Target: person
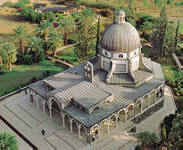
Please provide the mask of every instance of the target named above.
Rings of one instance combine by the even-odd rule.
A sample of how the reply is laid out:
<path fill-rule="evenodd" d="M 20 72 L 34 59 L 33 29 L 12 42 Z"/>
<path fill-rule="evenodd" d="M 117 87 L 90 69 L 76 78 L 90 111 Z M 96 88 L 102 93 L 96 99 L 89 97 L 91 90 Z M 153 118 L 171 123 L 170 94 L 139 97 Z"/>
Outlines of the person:
<path fill-rule="evenodd" d="M 45 135 L 45 130 L 44 129 L 41 131 L 43 136 Z"/>

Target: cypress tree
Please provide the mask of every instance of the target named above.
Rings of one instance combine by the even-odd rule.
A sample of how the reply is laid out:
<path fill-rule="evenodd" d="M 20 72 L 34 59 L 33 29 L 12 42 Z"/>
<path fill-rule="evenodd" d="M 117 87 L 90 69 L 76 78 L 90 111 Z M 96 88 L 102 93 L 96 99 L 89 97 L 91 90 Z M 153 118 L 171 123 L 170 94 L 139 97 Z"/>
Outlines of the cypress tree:
<path fill-rule="evenodd" d="M 179 30 L 180 24 L 180 18 L 177 24 L 175 36 L 174 46 L 176 50 L 177 47 L 178 39 Z"/>
<path fill-rule="evenodd" d="M 98 53 L 98 48 L 100 40 L 100 20 L 101 16 L 99 14 L 98 20 L 97 33 L 96 47 L 96 57 Z"/>

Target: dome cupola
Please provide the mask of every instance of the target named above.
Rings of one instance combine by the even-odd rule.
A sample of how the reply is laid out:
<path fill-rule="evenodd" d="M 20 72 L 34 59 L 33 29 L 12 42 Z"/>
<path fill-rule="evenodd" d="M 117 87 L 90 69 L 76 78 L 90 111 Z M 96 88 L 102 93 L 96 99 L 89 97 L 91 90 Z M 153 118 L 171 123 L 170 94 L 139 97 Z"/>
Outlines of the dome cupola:
<path fill-rule="evenodd" d="M 129 52 L 133 51 L 141 46 L 140 39 L 139 35 L 136 29 L 129 23 L 125 21 L 125 12 L 121 10 L 119 10 L 116 14 L 116 18 L 114 22 L 107 27 L 103 33 L 100 43 L 100 46 L 108 51 L 115 52 Z"/>

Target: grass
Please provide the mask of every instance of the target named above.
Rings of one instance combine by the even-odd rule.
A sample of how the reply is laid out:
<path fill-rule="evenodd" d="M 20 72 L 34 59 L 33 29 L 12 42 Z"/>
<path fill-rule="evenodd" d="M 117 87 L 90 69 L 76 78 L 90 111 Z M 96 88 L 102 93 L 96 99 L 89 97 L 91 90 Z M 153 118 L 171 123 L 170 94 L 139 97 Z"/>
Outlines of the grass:
<path fill-rule="evenodd" d="M 68 48 L 64 50 L 57 53 L 57 56 L 59 59 L 69 61 L 67 62 L 71 63 L 75 65 L 79 64 L 79 62 L 77 58 L 77 56 L 75 56 L 74 49 L 74 47 L 69 47 L 71 48 Z"/>
<path fill-rule="evenodd" d="M 32 33 L 33 32 L 36 25 L 37 24 L 32 24 L 28 22 L 23 20 L 22 18 L 17 15 L 16 9 L 10 8 L 0 8 L 0 40 L 5 40 L 9 41 L 11 37 L 13 34 L 13 30 L 17 28 L 18 25 L 26 26 L 24 27 L 27 29 L 28 33 Z"/>
<path fill-rule="evenodd" d="M 151 2 L 147 4 L 149 5 L 144 5 L 143 0 L 136 0 L 136 1 L 132 6 L 134 9 L 135 7 L 135 12 L 138 13 L 144 13 L 152 15 L 155 17 L 159 17 L 160 12 L 160 8 L 156 7 L 153 1 L 153 3 Z M 171 20 L 177 20 L 177 18 L 181 18 L 183 19 L 182 13 L 183 9 L 183 6 L 171 6 L 167 5 L 167 10 L 168 16 L 170 19 Z M 123 6 L 128 7 L 128 1 L 122 0 L 122 2 L 119 1 L 121 0 L 98 0 L 99 3 L 104 3 L 109 5 L 113 5 L 118 7 L 119 6 Z M 88 2 L 97 3 L 97 1 L 95 0 L 82 0 Z M 179 1 L 179 2 L 182 0 L 175 0 L 175 2 Z"/>
<path fill-rule="evenodd" d="M 47 60 L 42 61 L 42 62 L 31 65 L 21 65 L 13 66 L 13 71 L 7 71 L 2 75 L 0 75 L 0 96 L 1 96 L 12 91 L 16 89 L 20 86 L 22 86 L 30 83 L 30 80 L 34 77 L 39 78 L 43 77 L 43 73 L 47 71 L 51 72 L 50 73 L 50 75 L 63 71 L 65 68 L 59 66 L 54 63 Z"/>

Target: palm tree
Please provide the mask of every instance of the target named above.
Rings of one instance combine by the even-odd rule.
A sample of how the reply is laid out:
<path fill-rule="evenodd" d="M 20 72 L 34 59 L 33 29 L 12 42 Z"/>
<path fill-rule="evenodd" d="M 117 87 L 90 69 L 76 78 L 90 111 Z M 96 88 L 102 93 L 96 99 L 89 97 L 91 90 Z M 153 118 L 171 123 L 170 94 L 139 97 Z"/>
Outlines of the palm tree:
<path fill-rule="evenodd" d="M 57 48 L 58 48 L 63 45 L 63 42 L 62 37 L 57 31 L 53 31 L 53 32 L 49 34 L 48 45 L 48 50 L 51 50 L 52 51 L 54 56 L 56 56 Z"/>
<path fill-rule="evenodd" d="M 46 20 L 47 21 L 42 22 L 36 29 L 36 33 L 44 40 L 42 41 L 46 41 L 48 34 L 50 30 L 51 24 L 50 22 Z"/>
<path fill-rule="evenodd" d="M 29 50 L 32 54 L 33 53 L 34 62 L 38 62 L 38 56 L 41 57 L 43 56 L 43 51 L 44 53 L 43 47 L 43 43 L 41 38 L 34 36 L 32 37 L 31 37 L 29 42 L 28 43 L 28 52 Z"/>
<path fill-rule="evenodd" d="M 14 45 L 14 44 L 10 42 L 6 42 L 3 46 L 4 52 L 3 59 L 8 65 L 10 71 L 12 71 L 12 63 L 15 63 L 17 59 L 17 55 L 16 57 L 17 53 L 16 49 Z"/>
<path fill-rule="evenodd" d="M 68 44 L 67 43 L 67 39 L 68 35 L 74 32 L 76 27 L 75 24 L 75 22 L 72 16 L 68 16 L 66 17 L 65 17 L 59 21 L 59 30 L 61 33 L 62 35 L 63 33 L 64 45 Z"/>
<path fill-rule="evenodd" d="M 11 134 L 4 132 L 5 133 L 1 133 L 0 136 L 0 149 L 3 150 L 18 150 L 17 146 L 17 142 L 15 136 L 12 136 Z"/>
<path fill-rule="evenodd" d="M 28 37 L 27 31 L 24 26 L 19 25 L 15 30 L 14 28 L 14 36 L 15 44 L 20 50 L 21 54 L 24 54 L 25 52 L 25 48 L 27 41 L 26 42 L 27 38 L 27 35 Z"/>

